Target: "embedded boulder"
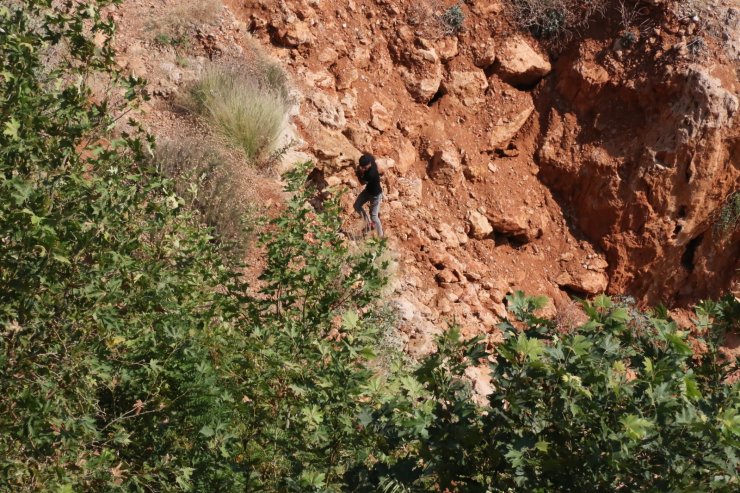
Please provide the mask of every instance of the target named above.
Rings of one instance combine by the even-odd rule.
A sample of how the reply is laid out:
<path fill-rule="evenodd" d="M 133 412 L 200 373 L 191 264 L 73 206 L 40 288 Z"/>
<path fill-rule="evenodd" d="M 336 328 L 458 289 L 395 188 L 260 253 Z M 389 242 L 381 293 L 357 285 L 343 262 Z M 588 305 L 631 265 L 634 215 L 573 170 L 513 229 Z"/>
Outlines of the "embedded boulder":
<path fill-rule="evenodd" d="M 315 39 L 307 22 L 299 21 L 288 25 L 288 26 L 279 32 L 279 37 L 283 45 L 288 47 L 295 48 L 304 45 L 311 45 Z"/>
<path fill-rule="evenodd" d="M 443 76 L 442 65 L 438 63 L 433 65 L 427 70 L 425 70 L 420 73 L 410 70 L 405 67 L 401 67 L 400 72 L 406 88 L 409 93 L 415 101 L 422 103 L 428 103 L 439 90 Z"/>
<path fill-rule="evenodd" d="M 573 273 L 567 272 L 563 272 L 555 279 L 555 283 L 559 286 L 565 288 L 581 293 L 592 295 L 598 294 L 604 292 L 608 285 L 608 278 L 605 273 L 587 270 L 580 272 Z"/>
<path fill-rule="evenodd" d="M 453 184 L 460 177 L 461 163 L 459 152 L 450 141 L 447 145 L 433 154 L 429 168 L 428 174 L 436 183 Z"/>
<path fill-rule="evenodd" d="M 518 209 L 488 213 L 488 219 L 489 219 L 494 231 L 521 241 L 529 242 L 539 237 L 543 234 L 544 226 L 544 219 L 540 217 L 536 217 L 532 211 L 525 207 L 520 207 Z"/>
<path fill-rule="evenodd" d="M 483 239 L 489 237 L 493 230 L 493 228 L 487 218 L 478 212 L 476 211 L 470 211 L 468 215 L 468 222 L 470 230 L 470 236 L 476 239 Z"/>
<path fill-rule="evenodd" d="M 320 122 L 329 127 L 339 130 L 343 129 L 347 123 L 343 107 L 335 98 L 322 91 L 316 91 L 308 98 L 318 111 L 318 118 Z"/>
<path fill-rule="evenodd" d="M 397 150 L 398 156 L 396 168 L 400 175 L 405 175 L 417 161 L 418 154 L 416 148 L 410 140 L 403 138 Z"/>
<path fill-rule="evenodd" d="M 391 114 L 387 108 L 377 101 L 372 104 L 370 109 L 371 115 L 370 126 L 382 132 L 386 130 L 392 126 Z"/>
<path fill-rule="evenodd" d="M 507 145 L 516 135 L 529 118 L 534 111 L 534 107 L 530 99 L 529 105 L 514 115 L 500 119 L 490 132 L 489 137 L 489 149 L 493 150 L 506 148 Z"/>
<path fill-rule="evenodd" d="M 551 71 L 551 64 L 531 47 L 523 38 L 516 36 L 504 42 L 503 46 L 497 55 L 497 59 L 498 63 L 497 72 L 501 79 L 510 84 L 515 85 L 530 85 L 534 84 Z"/>
<path fill-rule="evenodd" d="M 310 141 L 315 143 L 310 151 L 332 168 L 340 168 L 351 164 L 357 161 L 362 154 L 341 132 L 328 129 L 320 125 L 316 125 L 305 129 Z"/>
<path fill-rule="evenodd" d="M 443 88 L 446 92 L 456 97 L 466 106 L 474 106 L 484 101 L 484 94 L 488 86 L 487 79 L 483 70 L 475 70 L 473 71 L 452 71 L 449 75 L 448 79 L 444 81 Z"/>

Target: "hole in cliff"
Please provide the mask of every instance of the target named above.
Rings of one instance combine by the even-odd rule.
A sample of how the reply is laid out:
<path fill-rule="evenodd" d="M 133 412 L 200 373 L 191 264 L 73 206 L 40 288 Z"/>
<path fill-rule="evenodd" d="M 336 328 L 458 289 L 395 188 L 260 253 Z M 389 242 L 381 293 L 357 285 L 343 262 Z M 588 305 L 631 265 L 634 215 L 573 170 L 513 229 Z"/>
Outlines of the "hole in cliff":
<path fill-rule="evenodd" d="M 500 65 L 500 63 L 497 59 L 494 63 L 483 69 L 487 79 L 490 79 L 497 71 Z"/>
<path fill-rule="evenodd" d="M 526 92 L 530 92 L 534 90 L 537 86 L 539 84 L 539 80 L 529 83 L 512 83 L 511 85 L 515 88 L 521 91 Z"/>
<path fill-rule="evenodd" d="M 446 95 L 446 91 L 442 88 L 440 88 L 429 101 L 426 105 L 430 107 L 440 100 L 442 97 Z"/>
<path fill-rule="evenodd" d="M 680 206 L 678 212 L 678 217 L 681 218 L 685 218 L 687 214 L 687 207 L 685 206 Z"/>
<path fill-rule="evenodd" d="M 560 286 L 560 290 L 568 295 L 572 299 L 584 299 L 588 298 L 589 294 L 587 292 L 576 289 L 570 286 Z"/>
<path fill-rule="evenodd" d="M 693 239 L 688 243 L 684 252 L 681 258 L 681 264 L 689 271 L 693 270 L 695 262 L 695 257 L 696 251 L 703 239 L 703 234 Z"/>
<path fill-rule="evenodd" d="M 494 232 L 494 240 L 496 245 L 508 245 L 513 248 L 518 250 L 529 242 L 525 239 L 527 238 L 523 238 L 498 232 Z"/>
<path fill-rule="evenodd" d="M 678 224 L 677 224 L 674 229 L 673 234 L 673 238 L 675 238 L 682 230 L 682 225 Z"/>

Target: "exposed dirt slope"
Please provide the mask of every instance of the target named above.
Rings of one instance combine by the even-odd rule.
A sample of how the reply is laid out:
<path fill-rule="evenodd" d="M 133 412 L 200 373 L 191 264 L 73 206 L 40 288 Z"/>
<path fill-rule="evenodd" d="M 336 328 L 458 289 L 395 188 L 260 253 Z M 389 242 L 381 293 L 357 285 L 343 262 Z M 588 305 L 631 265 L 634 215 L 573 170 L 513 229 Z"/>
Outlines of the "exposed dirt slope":
<path fill-rule="evenodd" d="M 428 352 L 433 335 L 454 318 L 468 335 L 484 332 L 496 339 L 494 325 L 505 313 L 504 296 L 516 289 L 547 295 L 566 326 L 578 312 L 571 310 L 570 295 L 586 296 L 604 291 L 635 296 L 642 302 L 680 306 L 737 286 L 740 257 L 740 232 L 718 235 L 712 224 L 724 198 L 740 188 L 740 131 L 737 123 L 740 10 L 729 1 L 691 2 L 640 1 L 629 26 L 611 2 L 603 18 L 566 45 L 550 50 L 512 25 L 502 3 L 496 0 L 447 1 L 353 0 L 224 0 L 228 8 L 197 30 L 189 51 L 197 55 L 186 69 L 177 65 L 178 48 L 140 44 L 147 9 L 172 8 L 173 1 L 130 0 L 121 8 L 124 63 L 134 70 L 155 74 L 150 87 L 155 97 L 148 123 L 166 136 L 182 117 L 171 108 L 178 91 L 207 58 L 235 63 L 246 56 L 255 38 L 288 68 L 299 96 L 293 122 L 301 141 L 294 156 L 312 157 L 320 164 L 314 180 L 323 186 L 346 185 L 359 193 L 352 167 L 362 150 L 374 153 L 388 169 L 382 215 L 396 262 L 395 291 L 410 352 Z M 455 4 L 466 17 L 460 32 L 439 20 Z M 276 198 L 274 181 L 256 178 L 253 186 Z M 347 233 L 360 229 L 347 196 Z"/>
<path fill-rule="evenodd" d="M 712 218 L 728 194 L 737 189 L 740 172 L 737 90 L 736 49 L 738 14 L 728 3 L 716 2 L 709 19 L 678 18 L 683 11 L 668 2 L 643 2 L 633 32 L 636 42 L 626 49 L 618 12 L 610 7 L 606 18 L 556 54 L 547 52 L 534 40 L 516 33 L 499 1 L 472 1 L 460 6 L 465 15 L 464 30 L 453 36 L 438 19 L 455 2 L 347 1 L 230 1 L 226 3 L 286 62 L 305 97 L 297 121 L 307 150 L 321 162 L 324 183 L 356 186 L 349 168 L 361 149 L 386 158 L 388 192 L 383 214 L 399 261 L 397 293 L 419 345 L 427 346 L 425 334 L 452 316 L 472 333 L 489 329 L 504 311 L 503 297 L 513 289 L 547 294 L 559 308 L 568 304 L 568 295 L 588 295 L 603 291 L 630 294 L 647 303 L 663 302 L 675 306 L 720 293 L 736 282 L 740 247 L 738 234 L 720 237 L 712 230 Z"/>

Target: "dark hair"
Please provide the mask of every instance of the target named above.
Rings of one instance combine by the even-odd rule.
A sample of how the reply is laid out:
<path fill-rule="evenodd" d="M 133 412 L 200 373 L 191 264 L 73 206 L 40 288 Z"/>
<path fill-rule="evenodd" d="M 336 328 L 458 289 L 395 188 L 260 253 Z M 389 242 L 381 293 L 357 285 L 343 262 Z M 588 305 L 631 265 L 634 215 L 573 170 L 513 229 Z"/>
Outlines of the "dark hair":
<path fill-rule="evenodd" d="M 374 156 L 368 153 L 364 153 L 359 159 L 359 165 L 363 167 L 375 164 L 375 160 Z"/>

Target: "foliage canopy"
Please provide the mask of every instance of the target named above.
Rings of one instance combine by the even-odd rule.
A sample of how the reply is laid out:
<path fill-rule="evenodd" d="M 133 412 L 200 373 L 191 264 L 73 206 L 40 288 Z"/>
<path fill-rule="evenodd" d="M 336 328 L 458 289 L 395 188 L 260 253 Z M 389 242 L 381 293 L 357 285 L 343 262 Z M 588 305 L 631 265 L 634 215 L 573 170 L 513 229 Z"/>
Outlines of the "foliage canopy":
<path fill-rule="evenodd" d="M 479 340 L 461 341 L 454 327 L 441 338 L 436 352 L 414 366 L 391 357 L 390 371 L 372 365 L 387 323 L 376 302 L 385 281 L 381 241 L 353 247 L 340 236 L 339 201 L 336 196 L 314 208 L 305 164 L 285 177 L 290 198 L 281 214 L 263 227 L 260 280 L 245 287 L 237 266 L 225 264 L 218 245 L 165 179 L 147 165 L 152 140 L 131 121 L 124 127 L 116 124 L 138 100 L 139 82 L 116 73 L 109 41 L 98 47 L 92 40 L 98 32 L 110 37 L 115 27 L 99 14 L 104 2 L 54 4 L 49 0 L 38 0 L 0 9 L 0 186 L 0 302 L 0 491 L 98 492 L 395 491 L 507 492 L 512 491 L 736 491 L 740 424 L 738 385 L 725 382 L 731 369 L 717 350 L 724 332 L 738 328 L 740 302 L 731 297 L 701 304 L 696 311 L 697 336 L 688 336 L 661 310 L 643 314 L 631 305 L 601 297 L 583 304 L 590 321 L 569 334 L 558 333 L 553 323 L 534 315 L 544 300 L 517 293 L 507 299 L 511 319 L 501 323 L 506 339 L 489 355 Z M 483 409 L 472 403 L 466 367 L 488 365 L 495 387 Z M 105 96 L 91 91 L 88 80 L 106 76 L 117 90 Z"/>

